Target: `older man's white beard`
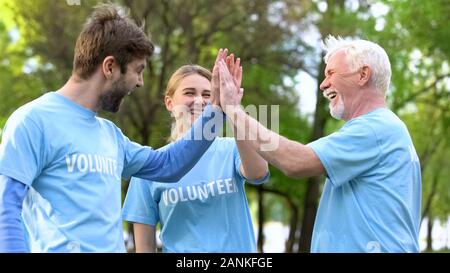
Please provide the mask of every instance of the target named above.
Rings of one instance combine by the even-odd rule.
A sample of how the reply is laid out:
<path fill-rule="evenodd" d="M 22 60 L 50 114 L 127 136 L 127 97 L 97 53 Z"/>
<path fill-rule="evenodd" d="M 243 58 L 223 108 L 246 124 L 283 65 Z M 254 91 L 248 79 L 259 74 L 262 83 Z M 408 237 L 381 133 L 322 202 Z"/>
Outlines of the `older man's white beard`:
<path fill-rule="evenodd" d="M 330 113 L 333 118 L 340 120 L 342 120 L 344 115 L 345 108 L 344 103 L 340 100 L 339 100 L 336 106 L 333 107 L 330 102 Z"/>

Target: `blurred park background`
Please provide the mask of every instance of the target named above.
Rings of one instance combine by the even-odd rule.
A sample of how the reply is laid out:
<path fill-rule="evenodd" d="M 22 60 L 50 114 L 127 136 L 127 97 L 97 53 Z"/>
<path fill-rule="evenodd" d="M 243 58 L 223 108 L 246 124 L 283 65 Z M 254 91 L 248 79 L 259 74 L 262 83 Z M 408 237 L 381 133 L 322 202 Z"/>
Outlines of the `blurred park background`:
<path fill-rule="evenodd" d="M 225 46 L 242 58 L 244 72 L 243 86 L 246 91 L 243 105 L 279 105 L 279 132 L 293 140 L 308 143 L 338 129 L 343 123 L 332 119 L 328 112 L 327 104 L 318 87 L 323 78 L 324 67 L 320 41 L 329 34 L 362 38 L 376 42 L 386 49 L 391 61 L 393 74 L 388 97 L 389 106 L 408 126 L 421 162 L 423 185 L 420 243 L 422 251 L 450 251 L 450 68 L 450 0 L 413 0 L 383 1 L 359 0 L 215 0 L 125 0 L 116 2 L 130 8 L 132 16 L 139 21 L 145 21 L 145 29 L 157 46 L 155 55 L 151 59 L 145 72 L 145 86 L 126 99 L 118 115 L 100 114 L 111 119 L 134 141 L 157 147 L 165 145 L 169 134 L 171 119 L 163 104 L 163 95 L 168 78 L 182 64 L 194 63 L 211 68 L 218 49 Z M 98 1 L 90 0 L 38 0 L 16 1 L 0 0 L 0 129 L 4 126 L 9 115 L 19 106 L 63 85 L 71 73 L 75 41 L 84 21 Z M 301 180 L 290 179 L 272 167 L 270 183 L 258 187 L 248 186 L 247 192 L 257 235 L 258 252 L 309 252 L 311 233 L 324 179 L 317 177 Z M 124 223 L 128 238 L 133 236 L 128 224 Z M 126 181 L 122 186 L 125 194 L 128 185 Z"/>

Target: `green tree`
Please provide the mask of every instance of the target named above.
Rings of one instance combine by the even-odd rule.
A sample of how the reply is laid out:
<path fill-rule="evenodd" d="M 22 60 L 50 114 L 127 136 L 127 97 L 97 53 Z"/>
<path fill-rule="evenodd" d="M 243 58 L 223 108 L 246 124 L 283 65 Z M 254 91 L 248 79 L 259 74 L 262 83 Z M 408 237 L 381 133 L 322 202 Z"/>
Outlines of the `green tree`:
<path fill-rule="evenodd" d="M 227 46 L 241 57 L 244 68 L 244 87 L 247 91 L 244 104 L 278 104 L 285 113 L 294 112 L 297 99 L 292 86 L 285 85 L 285 79 L 296 75 L 297 69 L 303 66 L 302 57 L 296 54 L 297 50 L 308 51 L 307 47 L 297 39 L 290 39 L 289 43 L 284 42 L 290 37 L 294 37 L 294 31 L 278 23 L 290 20 L 287 13 L 280 15 L 273 12 L 278 2 L 274 1 L 258 0 L 248 1 L 240 0 L 212 2 L 208 1 L 175 1 L 117 1 L 129 7 L 134 18 L 145 21 L 145 31 L 151 34 L 152 39 L 156 45 L 156 51 L 149 63 L 145 75 L 145 87 L 131 96 L 122 107 L 119 115 L 102 114 L 113 120 L 133 139 L 145 144 L 160 146 L 165 144 L 171 122 L 170 118 L 163 106 L 163 95 L 168 76 L 182 64 L 195 63 L 211 68 L 216 53 L 220 47 Z M 97 1 L 82 1 L 80 6 L 69 6 L 64 1 L 52 2 L 43 0 L 10 3 L 8 8 L 12 11 L 22 40 L 33 58 L 37 59 L 37 67 L 32 74 L 35 78 L 41 79 L 46 90 L 56 90 L 71 74 L 74 44 L 82 24 Z M 19 104 L 10 104 L 11 109 L 17 108 Z M 260 219 L 260 226 L 264 224 L 264 219 Z M 299 117 L 294 114 L 290 121 Z M 282 174 L 275 172 L 274 178 Z M 295 4 L 298 8 L 302 3 Z M 260 207 L 261 215 L 264 208 Z"/>
<path fill-rule="evenodd" d="M 303 0 L 249 0 L 212 1 L 204 0 L 142 0 L 136 1 L 125 0 L 117 2 L 129 7 L 134 18 L 145 21 L 145 31 L 150 34 L 157 48 L 145 71 L 145 86 L 126 100 L 118 115 L 101 114 L 115 121 L 131 139 L 157 147 L 164 145 L 172 122 L 163 105 L 163 96 L 168 77 L 179 66 L 188 63 L 196 63 L 211 68 L 217 49 L 227 47 L 241 57 L 244 68 L 244 105 L 280 105 L 280 133 L 291 139 L 307 143 L 338 129 L 343 123 L 330 119 L 324 98 L 318 89 L 316 109 L 311 123 L 297 112 L 298 97 L 294 89 L 298 72 L 303 70 L 320 83 L 323 78 L 324 65 L 320 48 L 307 42 L 311 35 L 321 40 L 329 34 L 364 38 L 378 43 L 386 49 L 392 64 L 392 84 L 388 97 L 390 107 L 404 120 L 410 131 L 421 161 L 423 180 L 423 215 L 430 219 L 447 217 L 449 213 L 448 163 L 450 148 L 446 137 L 450 126 L 449 101 L 449 39 L 450 31 L 448 27 L 450 8 L 446 0 L 424 1 L 387 1 Z M 75 41 L 85 19 L 99 1 L 82 0 L 80 5 L 70 6 L 64 1 L 33 0 L 12 2 L 0 0 L 0 128 L 16 108 L 47 91 L 59 88 L 71 74 Z M 259 251 L 263 252 L 264 239 L 262 229 L 265 222 L 271 219 L 280 220 L 291 227 L 285 250 L 309 252 L 313 225 L 321 190 L 322 178 L 315 177 L 299 181 L 285 177 L 279 170 L 271 168 L 271 181 L 264 186 L 248 187 L 250 203 L 256 209 L 259 232 L 258 245 Z M 379 11 L 387 6 L 385 14 Z"/>
<path fill-rule="evenodd" d="M 389 12 L 385 16 L 378 18 L 385 23 L 383 30 L 372 32 L 369 36 L 386 45 L 392 66 L 392 84 L 389 99 L 391 107 L 405 122 L 409 129 L 421 162 L 423 188 L 422 205 L 422 218 L 428 218 L 428 228 L 427 249 L 431 251 L 431 230 L 435 218 L 446 219 L 450 213 L 448 198 L 450 191 L 447 181 L 449 176 L 447 168 L 450 155 L 449 145 L 447 138 L 450 122 L 450 73 L 449 69 L 450 49 L 448 42 L 450 38 L 450 31 L 447 26 L 450 14 L 450 6 L 446 0 L 426 1 L 383 1 L 389 8 Z"/>

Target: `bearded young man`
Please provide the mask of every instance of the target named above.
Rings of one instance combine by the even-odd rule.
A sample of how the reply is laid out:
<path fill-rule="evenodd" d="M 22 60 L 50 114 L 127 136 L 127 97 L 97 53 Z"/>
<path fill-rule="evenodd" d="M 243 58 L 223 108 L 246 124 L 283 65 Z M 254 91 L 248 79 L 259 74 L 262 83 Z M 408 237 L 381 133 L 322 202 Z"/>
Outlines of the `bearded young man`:
<path fill-rule="evenodd" d="M 223 115 L 213 94 L 212 105 L 206 106 L 203 114 L 187 133 L 185 138 L 175 143 L 172 148 L 162 151 L 157 151 L 131 141 L 111 122 L 96 115 L 99 110 L 117 113 L 124 97 L 143 84 L 143 73 L 147 60 L 153 53 L 154 47 L 141 28 L 130 20 L 122 8 L 113 4 L 105 4 L 97 7 L 86 23 L 76 43 L 72 75 L 65 85 L 55 92 L 49 92 L 16 110 L 7 121 L 0 148 L 0 252 L 125 252 L 121 214 L 121 179 L 133 176 L 145 179 L 166 182 L 176 182 L 194 166 L 213 141 L 216 133 L 211 133 L 207 139 L 194 140 L 212 118 Z"/>

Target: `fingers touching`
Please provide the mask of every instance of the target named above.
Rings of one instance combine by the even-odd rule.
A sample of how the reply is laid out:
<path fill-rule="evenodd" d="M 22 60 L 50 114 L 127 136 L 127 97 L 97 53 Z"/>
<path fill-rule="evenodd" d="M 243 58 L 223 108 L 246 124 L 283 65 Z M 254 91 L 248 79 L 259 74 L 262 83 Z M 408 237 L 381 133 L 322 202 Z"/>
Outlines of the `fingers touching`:
<path fill-rule="evenodd" d="M 240 58 L 235 58 L 235 56 L 232 52 L 229 56 L 228 53 L 228 49 L 220 49 L 217 55 L 214 66 L 212 76 L 212 89 L 214 94 L 215 100 L 220 97 L 220 102 L 219 102 L 221 106 L 232 104 L 240 104 L 243 94 L 243 90 L 241 87 L 243 70 L 242 69 L 241 62 Z"/>

